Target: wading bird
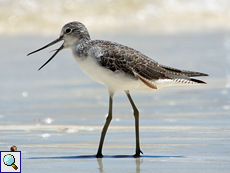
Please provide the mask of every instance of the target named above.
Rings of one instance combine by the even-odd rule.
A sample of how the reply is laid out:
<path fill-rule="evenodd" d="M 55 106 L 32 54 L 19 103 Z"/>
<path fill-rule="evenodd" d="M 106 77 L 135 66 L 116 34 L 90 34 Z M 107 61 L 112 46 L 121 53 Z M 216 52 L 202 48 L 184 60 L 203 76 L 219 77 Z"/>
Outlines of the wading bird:
<path fill-rule="evenodd" d="M 129 90 L 147 91 L 173 85 L 186 85 L 207 84 L 200 80 L 192 78 L 190 77 L 199 76 L 209 76 L 203 73 L 183 70 L 178 69 L 162 65 L 138 51 L 126 46 L 113 42 L 101 40 L 91 40 L 88 30 L 81 22 L 70 22 L 63 26 L 60 37 L 49 44 L 39 49 L 28 54 L 29 55 L 53 45 L 61 41 L 65 41 L 63 43 L 46 63 L 39 68 L 39 70 L 41 69 L 54 58 L 57 53 L 63 49 L 71 49 L 72 53 L 80 68 L 90 77 L 96 81 L 106 86 L 109 93 L 109 109 L 105 124 L 102 130 L 98 151 L 96 157 L 103 157 L 102 150 L 104 140 L 107 130 L 112 119 L 112 111 L 113 97 L 116 91 L 123 90 L 127 96 L 133 109 L 135 119 L 136 151 L 134 157 L 140 157 L 140 153 L 143 154 L 140 148 L 139 135 L 139 112 L 130 95 Z"/>

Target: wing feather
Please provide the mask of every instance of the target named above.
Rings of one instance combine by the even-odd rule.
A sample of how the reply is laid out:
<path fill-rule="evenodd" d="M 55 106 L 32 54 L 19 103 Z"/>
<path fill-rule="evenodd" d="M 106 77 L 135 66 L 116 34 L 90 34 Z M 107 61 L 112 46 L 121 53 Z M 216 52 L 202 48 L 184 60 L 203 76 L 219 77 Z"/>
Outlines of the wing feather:
<path fill-rule="evenodd" d="M 197 72 L 182 70 L 162 65 L 159 64 L 142 53 L 131 48 L 123 45 L 111 42 L 99 40 L 94 40 L 96 41 L 92 41 L 93 53 L 95 57 L 98 61 L 100 65 L 112 71 L 120 71 L 130 75 L 139 79 L 150 88 L 157 89 L 157 86 L 150 80 L 165 79 L 171 79 L 175 81 L 178 79 L 183 79 L 188 81 L 192 81 L 196 83 L 206 83 L 196 79 L 188 78 L 194 76 L 207 76 L 207 74 Z"/>

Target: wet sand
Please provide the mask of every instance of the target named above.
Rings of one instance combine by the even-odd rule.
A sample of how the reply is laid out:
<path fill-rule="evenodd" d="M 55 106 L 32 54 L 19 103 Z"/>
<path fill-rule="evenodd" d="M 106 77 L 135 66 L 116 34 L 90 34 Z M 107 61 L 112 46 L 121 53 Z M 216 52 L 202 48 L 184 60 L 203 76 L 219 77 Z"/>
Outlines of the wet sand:
<path fill-rule="evenodd" d="M 53 54 L 48 52 L 58 47 L 58 45 L 29 57 L 25 55 L 57 38 L 56 37 L 28 36 L 1 36 L 0 93 L 0 150 L 9 150 L 12 145 L 16 145 L 18 150 L 22 152 L 22 172 L 140 172 L 151 172 L 155 171 L 166 172 L 230 172 L 230 160 L 229 156 L 230 148 L 230 91 L 228 87 L 230 82 L 227 77 L 230 73 L 229 68 L 230 43 L 228 34 L 224 32 L 211 32 L 209 33 L 189 33 L 169 35 L 165 34 L 159 35 L 129 35 L 91 34 L 94 39 L 102 39 L 115 41 L 137 49 L 160 63 L 174 67 L 207 73 L 211 76 L 199 78 L 209 83 L 207 85 L 170 87 L 148 93 L 142 92 L 130 92 L 140 112 L 140 136 L 141 148 L 144 153 L 141 158 L 133 158 L 135 147 L 134 120 L 128 100 L 123 92 L 116 93 L 114 100 L 113 118 L 106 137 L 103 150 L 104 158 L 100 159 L 95 158 L 101 131 L 104 124 L 108 106 L 108 94 L 106 88 L 87 77 L 78 67 L 69 50 L 64 50 L 41 71 L 36 70 Z"/>

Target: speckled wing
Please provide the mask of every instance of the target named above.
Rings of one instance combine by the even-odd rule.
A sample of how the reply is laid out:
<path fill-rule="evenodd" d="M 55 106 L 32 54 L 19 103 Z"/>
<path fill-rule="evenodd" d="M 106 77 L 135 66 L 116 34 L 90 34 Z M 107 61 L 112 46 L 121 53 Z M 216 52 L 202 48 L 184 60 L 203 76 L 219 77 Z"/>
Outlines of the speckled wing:
<path fill-rule="evenodd" d="M 189 71 L 181 70 L 158 64 L 158 63 L 140 52 L 126 46 L 119 44 L 111 42 L 99 40 L 95 40 L 93 44 L 95 45 L 93 49 L 94 49 L 94 56 L 98 61 L 100 65 L 112 71 L 118 71 L 123 72 L 139 79 L 148 86 L 153 89 L 157 89 L 157 86 L 150 80 L 165 79 L 170 79 L 174 80 L 179 83 L 182 81 L 185 83 L 187 82 L 202 83 L 206 83 L 196 79 L 188 78 L 191 76 L 207 76 L 206 74 L 202 73 Z"/>
<path fill-rule="evenodd" d="M 165 77 L 164 73 L 167 71 L 159 66 L 157 62 L 149 58 L 140 52 L 126 46 L 121 45 L 116 43 L 113 43 L 105 41 L 98 40 L 94 50 L 94 54 L 100 65 L 111 70 L 112 71 L 120 71 L 125 73 L 136 77 L 135 73 L 136 74 L 140 75 L 140 76 L 149 80 L 163 78 Z"/>

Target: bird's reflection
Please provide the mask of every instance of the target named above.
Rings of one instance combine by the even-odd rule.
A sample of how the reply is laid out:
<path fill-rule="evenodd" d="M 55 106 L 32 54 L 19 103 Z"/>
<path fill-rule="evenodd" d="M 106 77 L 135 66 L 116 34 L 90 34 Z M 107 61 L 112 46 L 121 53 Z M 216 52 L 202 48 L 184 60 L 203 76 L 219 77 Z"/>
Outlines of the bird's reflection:
<path fill-rule="evenodd" d="M 140 164 L 143 163 L 143 159 L 137 158 L 135 158 L 136 162 L 136 173 L 140 173 Z"/>
<path fill-rule="evenodd" d="M 99 169 L 100 173 L 104 173 L 102 161 L 102 158 L 97 158 L 98 166 L 99 164 Z"/>
<path fill-rule="evenodd" d="M 143 159 L 137 158 L 133 158 L 135 159 L 136 169 L 136 173 L 140 173 L 140 164 L 143 163 Z M 97 158 L 98 166 L 99 164 L 99 169 L 100 173 L 104 173 L 103 167 L 102 158 Z"/>

